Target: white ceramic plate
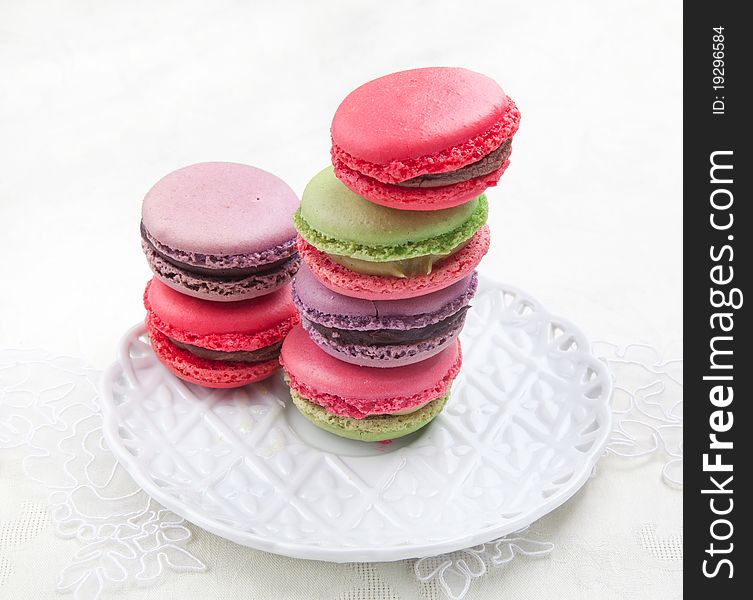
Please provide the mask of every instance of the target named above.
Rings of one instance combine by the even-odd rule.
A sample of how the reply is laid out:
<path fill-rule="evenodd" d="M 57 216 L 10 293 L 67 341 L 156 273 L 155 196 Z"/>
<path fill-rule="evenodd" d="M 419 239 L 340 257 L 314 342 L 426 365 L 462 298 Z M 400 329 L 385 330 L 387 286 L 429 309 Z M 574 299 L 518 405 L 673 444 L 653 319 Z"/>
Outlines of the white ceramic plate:
<path fill-rule="evenodd" d="M 142 324 L 131 329 L 122 339 L 118 360 L 104 373 L 102 401 L 105 437 L 114 454 L 141 487 L 162 504 L 202 528 L 243 545 L 293 557 L 334 561 L 387 561 L 443 553 L 481 543 L 518 530 L 562 504 L 583 485 L 603 451 L 611 429 L 611 379 L 605 366 L 591 354 L 588 342 L 575 326 L 546 312 L 537 301 L 513 287 L 482 281 L 461 337 L 465 361 L 445 411 L 423 430 L 388 444 L 351 441 L 323 432 L 304 419 L 293 406 L 281 377 L 235 390 L 210 390 L 182 382 L 162 367 L 150 349 Z"/>

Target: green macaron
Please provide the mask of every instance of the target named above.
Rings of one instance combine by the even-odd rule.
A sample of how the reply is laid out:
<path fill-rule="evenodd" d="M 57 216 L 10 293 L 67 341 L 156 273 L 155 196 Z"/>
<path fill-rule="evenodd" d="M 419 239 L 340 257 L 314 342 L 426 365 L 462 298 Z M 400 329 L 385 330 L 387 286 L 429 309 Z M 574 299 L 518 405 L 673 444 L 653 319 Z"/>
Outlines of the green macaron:
<path fill-rule="evenodd" d="M 353 192 L 336 178 L 331 165 L 318 173 L 305 188 L 300 206 L 294 217 L 294 225 L 303 239 L 319 250 L 331 256 L 335 261 L 361 272 L 395 275 L 415 270 L 417 263 L 419 270 L 431 269 L 431 264 L 448 256 L 463 246 L 487 220 L 489 203 L 483 194 L 469 202 L 450 208 L 433 211 L 400 210 L 383 206 L 367 201 Z"/>
<path fill-rule="evenodd" d="M 310 401 L 291 389 L 290 394 L 295 405 L 303 416 L 322 429 L 342 437 L 361 441 L 372 442 L 396 439 L 414 432 L 426 425 L 441 412 L 449 397 L 449 392 L 426 404 L 417 410 L 408 414 L 374 415 L 359 419 L 340 416 L 331 413 L 321 406 Z"/>

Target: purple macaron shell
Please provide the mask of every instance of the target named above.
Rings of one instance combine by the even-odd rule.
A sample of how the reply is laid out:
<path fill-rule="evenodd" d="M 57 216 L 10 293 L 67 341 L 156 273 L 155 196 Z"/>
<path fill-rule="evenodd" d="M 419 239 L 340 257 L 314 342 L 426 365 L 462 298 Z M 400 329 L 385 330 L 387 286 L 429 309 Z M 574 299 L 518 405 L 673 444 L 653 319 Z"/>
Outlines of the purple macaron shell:
<path fill-rule="evenodd" d="M 477 290 L 477 276 L 475 272 L 448 287 L 426 295 L 404 300 L 381 300 L 375 301 L 348 297 L 334 292 L 319 282 L 306 264 L 302 263 L 293 283 L 293 301 L 302 316 L 325 327 L 362 331 L 385 329 L 403 330 L 424 327 L 441 321 L 468 305 Z"/>
<path fill-rule="evenodd" d="M 301 260 L 296 253 L 274 270 L 238 278 L 217 278 L 188 272 L 165 260 L 154 252 L 152 248 L 142 239 L 142 248 L 146 256 L 149 266 L 159 280 L 174 289 L 184 294 L 199 298 L 217 301 L 236 301 L 249 299 L 261 296 L 269 293 L 288 283 L 293 277 L 298 269 Z"/>
<path fill-rule="evenodd" d="M 390 368 L 417 363 L 427 359 L 437 354 L 449 346 L 458 336 L 463 326 L 464 319 L 460 320 L 452 329 L 435 337 L 419 342 L 407 344 L 383 345 L 341 344 L 325 337 L 313 327 L 304 317 L 301 322 L 311 338 L 320 348 L 332 356 L 344 362 L 360 366 L 384 368 Z"/>
<path fill-rule="evenodd" d="M 210 269 L 242 269 L 262 266 L 292 256 L 296 253 L 295 237 L 260 251 L 241 254 L 207 254 L 187 251 L 170 247 L 157 240 L 144 225 L 142 234 L 157 251 L 174 261 L 192 266 Z"/>
<path fill-rule="evenodd" d="M 157 182 L 144 197 L 142 208 L 142 222 L 152 241 L 158 241 L 160 250 L 166 248 L 185 257 L 181 262 L 191 263 L 192 257 L 198 256 L 203 265 L 205 256 L 225 257 L 232 262 L 240 256 L 243 262 L 255 257 L 262 259 L 267 250 L 289 243 L 297 236 L 291 219 L 300 201 L 294 191 L 281 179 L 270 173 L 248 165 L 224 162 L 208 162 L 191 165 L 170 173 Z M 250 267 L 267 261 L 243 264 Z"/>

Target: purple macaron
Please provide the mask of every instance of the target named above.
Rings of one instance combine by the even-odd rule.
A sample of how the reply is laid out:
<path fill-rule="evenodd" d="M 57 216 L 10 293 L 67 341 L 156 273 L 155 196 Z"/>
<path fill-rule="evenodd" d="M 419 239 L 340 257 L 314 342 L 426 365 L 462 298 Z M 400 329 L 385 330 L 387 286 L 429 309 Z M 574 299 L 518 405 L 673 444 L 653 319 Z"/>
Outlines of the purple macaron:
<path fill-rule="evenodd" d="M 292 217 L 300 200 L 287 184 L 272 174 L 248 165 L 222 162 L 209 162 L 190 165 L 166 175 L 149 190 L 143 201 L 141 226 L 142 246 L 150 267 L 159 280 L 180 292 L 194 297 L 218 301 L 234 301 L 250 299 L 269 293 L 290 281 L 298 268 L 299 260 L 295 246 L 296 232 L 292 224 Z"/>
<path fill-rule="evenodd" d="M 311 338 L 322 350 L 343 361 L 356 365 L 374 367 L 395 367 L 420 362 L 440 352 L 456 339 L 462 328 L 470 301 L 477 290 L 477 277 L 475 272 L 446 288 L 420 297 L 403 300 L 365 300 L 337 294 L 320 283 L 305 263 L 300 268 L 293 282 L 293 301 L 301 316 L 301 322 Z"/>

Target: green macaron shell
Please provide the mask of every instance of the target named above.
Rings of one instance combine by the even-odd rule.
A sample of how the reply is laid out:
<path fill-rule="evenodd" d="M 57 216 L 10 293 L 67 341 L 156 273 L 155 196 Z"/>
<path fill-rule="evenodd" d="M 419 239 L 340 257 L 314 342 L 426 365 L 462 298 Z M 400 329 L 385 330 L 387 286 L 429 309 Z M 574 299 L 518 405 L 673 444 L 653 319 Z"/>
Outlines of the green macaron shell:
<path fill-rule="evenodd" d="M 373 442 L 396 439 L 414 432 L 427 424 L 439 414 L 444 407 L 449 397 L 449 392 L 425 405 L 414 412 L 402 415 L 374 415 L 361 419 L 357 419 L 335 415 L 326 411 L 323 407 L 306 399 L 292 389 L 290 391 L 294 404 L 303 416 L 322 429 L 339 436 L 360 441 Z"/>
<path fill-rule="evenodd" d="M 376 262 L 402 260 L 429 255 L 447 255 L 468 240 L 486 222 L 488 214 L 488 202 L 484 194 L 471 201 L 456 207 L 434 211 L 397 210 L 372 203 L 353 193 L 334 176 L 331 166 L 316 175 L 305 189 L 300 206 L 293 219 L 295 227 L 304 239 L 322 252 Z"/>

